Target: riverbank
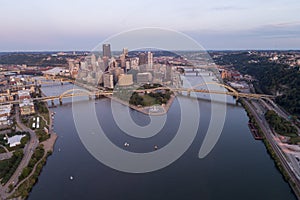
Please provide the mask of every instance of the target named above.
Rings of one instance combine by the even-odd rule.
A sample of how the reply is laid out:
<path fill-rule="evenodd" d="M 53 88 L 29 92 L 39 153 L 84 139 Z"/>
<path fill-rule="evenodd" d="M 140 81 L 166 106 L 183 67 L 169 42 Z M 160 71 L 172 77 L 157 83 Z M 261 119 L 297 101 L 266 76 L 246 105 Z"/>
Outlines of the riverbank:
<path fill-rule="evenodd" d="M 297 178 L 289 168 L 289 164 L 284 161 L 285 157 L 282 154 L 281 150 L 276 147 L 272 138 L 271 133 L 268 132 L 269 129 L 265 127 L 264 126 L 262 122 L 260 122 L 259 118 L 255 112 L 255 110 L 251 107 L 251 103 L 246 100 L 240 99 L 241 103 L 247 113 L 249 119 L 254 125 L 258 131 L 258 132 L 262 138 L 264 144 L 270 156 L 273 160 L 278 170 L 279 170 L 286 182 L 288 182 L 290 186 L 296 197 L 300 200 L 300 189 Z"/>
<path fill-rule="evenodd" d="M 48 107 L 47 103 L 46 106 L 48 113 L 48 122 L 47 120 L 49 137 L 48 139 L 44 141 L 39 143 L 40 147 L 41 149 L 42 147 L 43 152 L 42 156 L 29 168 L 30 165 L 23 169 L 22 173 L 19 177 L 19 181 L 15 188 L 12 189 L 9 194 L 9 198 L 16 199 L 26 199 L 34 186 L 37 182 L 39 176 L 42 171 L 43 167 L 46 165 L 47 159 L 53 152 L 55 143 L 58 137 L 56 133 L 53 131 L 52 126 L 53 123 L 52 118 L 52 113 Z M 29 163 L 29 164 L 33 162 L 32 157 L 38 152 L 34 152 Z M 20 179 L 21 175 L 26 176 L 25 178 Z M 26 173 L 29 169 L 30 171 Z"/>

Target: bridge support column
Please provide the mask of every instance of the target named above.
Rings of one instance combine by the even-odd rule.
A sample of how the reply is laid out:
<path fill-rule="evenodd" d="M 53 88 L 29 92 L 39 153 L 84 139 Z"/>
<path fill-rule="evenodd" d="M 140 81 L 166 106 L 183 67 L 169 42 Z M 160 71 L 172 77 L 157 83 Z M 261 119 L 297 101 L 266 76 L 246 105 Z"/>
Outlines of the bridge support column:
<path fill-rule="evenodd" d="M 63 104 L 62 99 L 63 98 L 59 98 L 59 102 L 61 106 Z"/>
<path fill-rule="evenodd" d="M 51 102 L 51 105 L 54 106 L 55 104 L 54 105 L 54 100 L 52 98 Z"/>
<path fill-rule="evenodd" d="M 238 99 L 237 101 L 236 99 L 236 105 L 240 104 L 239 103 Z"/>
<path fill-rule="evenodd" d="M 190 96 L 191 95 L 191 91 L 187 91 L 187 96 Z"/>

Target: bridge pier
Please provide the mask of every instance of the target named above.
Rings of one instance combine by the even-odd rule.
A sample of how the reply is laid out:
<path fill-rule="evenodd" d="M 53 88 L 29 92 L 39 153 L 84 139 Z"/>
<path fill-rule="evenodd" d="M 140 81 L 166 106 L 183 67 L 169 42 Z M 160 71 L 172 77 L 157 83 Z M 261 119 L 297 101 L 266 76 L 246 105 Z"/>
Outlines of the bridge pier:
<path fill-rule="evenodd" d="M 51 105 L 54 106 L 55 104 L 54 105 L 54 100 L 52 98 L 51 102 Z"/>
<path fill-rule="evenodd" d="M 236 100 L 236 104 L 238 107 L 239 103 L 239 100 Z"/>
<path fill-rule="evenodd" d="M 100 99 L 101 97 L 101 95 L 100 94 L 96 94 L 95 97 L 96 99 Z"/>
<path fill-rule="evenodd" d="M 61 106 L 63 104 L 62 99 L 63 98 L 59 98 L 59 102 Z"/>
<path fill-rule="evenodd" d="M 191 95 L 191 91 L 187 91 L 187 96 L 190 96 Z"/>

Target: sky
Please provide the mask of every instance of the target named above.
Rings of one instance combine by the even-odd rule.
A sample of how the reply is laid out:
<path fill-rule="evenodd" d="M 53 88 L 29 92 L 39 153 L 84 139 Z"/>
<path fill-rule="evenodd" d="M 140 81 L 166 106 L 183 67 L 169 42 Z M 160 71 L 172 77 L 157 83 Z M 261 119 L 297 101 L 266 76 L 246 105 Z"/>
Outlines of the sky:
<path fill-rule="evenodd" d="M 33 51 L 56 50 L 90 50 L 106 39 L 121 32 L 144 27 L 157 27 L 169 29 L 181 32 L 196 40 L 207 50 L 262 49 L 300 49 L 300 0 L 294 0 L 206 0 L 104 0 L 0 0 L 0 51 Z"/>

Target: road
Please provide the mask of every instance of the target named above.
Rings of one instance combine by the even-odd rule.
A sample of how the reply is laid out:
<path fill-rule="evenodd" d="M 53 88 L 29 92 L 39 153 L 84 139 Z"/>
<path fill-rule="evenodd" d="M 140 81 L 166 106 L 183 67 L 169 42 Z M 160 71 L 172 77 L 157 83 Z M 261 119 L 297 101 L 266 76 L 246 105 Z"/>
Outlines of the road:
<path fill-rule="evenodd" d="M 6 151 L 5 153 L 1 153 L 0 156 L 0 161 L 3 160 L 11 158 L 13 154 L 13 152 L 9 152 L 9 151 L 5 146 L 1 145 L 0 146 L 1 147 Z"/>
<path fill-rule="evenodd" d="M 292 168 L 289 164 L 285 156 L 278 145 L 277 145 L 276 141 L 274 141 L 273 137 L 273 133 L 269 126 L 264 117 L 261 116 L 261 113 L 258 113 L 256 108 L 247 100 L 244 99 L 244 101 L 246 105 L 247 106 L 254 117 L 258 125 L 261 129 L 265 136 L 267 140 L 270 144 L 272 148 L 275 152 L 281 163 L 284 169 L 288 174 L 291 179 L 291 181 L 295 183 L 296 186 L 298 191 L 300 191 L 300 182 L 296 175 L 295 174 Z M 300 199 L 299 195 L 295 192 L 298 198 L 299 199 Z"/>
<path fill-rule="evenodd" d="M 20 108 L 16 107 L 16 122 L 17 124 L 22 130 L 30 133 L 30 139 L 29 143 L 26 144 L 23 150 L 24 155 L 22 160 L 17 169 L 13 175 L 10 179 L 5 185 L 0 187 L 0 198 L 3 199 L 3 200 L 9 198 L 7 197 L 12 194 L 8 193 L 8 188 L 11 183 L 14 187 L 17 184 L 19 175 L 21 174 L 24 168 L 28 165 L 29 161 L 31 158 L 34 151 L 38 145 L 39 143 L 38 139 L 34 131 L 27 127 L 21 122 L 19 114 L 19 109 Z"/>

